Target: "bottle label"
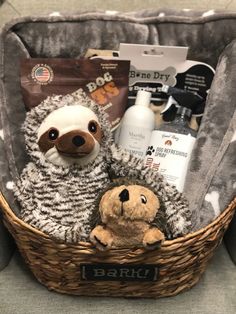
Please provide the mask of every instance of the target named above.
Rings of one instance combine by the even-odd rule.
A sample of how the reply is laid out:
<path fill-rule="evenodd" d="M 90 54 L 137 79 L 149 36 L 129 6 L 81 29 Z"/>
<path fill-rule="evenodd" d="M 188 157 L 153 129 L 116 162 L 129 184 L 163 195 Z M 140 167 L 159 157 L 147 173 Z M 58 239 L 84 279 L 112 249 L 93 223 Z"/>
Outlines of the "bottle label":
<path fill-rule="evenodd" d="M 152 132 L 148 129 L 140 128 L 136 126 L 124 125 L 121 128 L 118 142 L 121 147 L 128 151 L 133 155 L 140 158 L 144 158 L 146 154 L 147 147 L 149 143 L 151 135 Z"/>
<path fill-rule="evenodd" d="M 169 184 L 175 185 L 180 192 L 184 191 L 183 190 L 184 184 L 187 171 L 188 165 L 193 147 L 196 139 L 190 135 L 186 135 L 175 133 L 163 131 L 153 131 L 146 154 L 145 161 L 145 165 L 155 170 L 160 172 L 166 179 Z"/>

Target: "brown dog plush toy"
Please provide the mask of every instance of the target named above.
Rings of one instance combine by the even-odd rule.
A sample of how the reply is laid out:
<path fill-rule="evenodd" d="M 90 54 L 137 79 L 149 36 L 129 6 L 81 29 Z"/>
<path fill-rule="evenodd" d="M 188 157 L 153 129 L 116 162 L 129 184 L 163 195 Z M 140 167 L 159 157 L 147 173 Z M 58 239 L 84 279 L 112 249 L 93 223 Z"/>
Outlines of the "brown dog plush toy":
<path fill-rule="evenodd" d="M 127 185 L 122 184 L 108 189 L 103 195 L 99 204 L 99 211 L 101 220 L 101 224 L 97 225 L 90 234 L 90 240 L 99 250 L 106 250 L 112 248 L 139 247 L 152 248 L 159 246 L 164 240 L 164 233 L 154 224 L 158 217 L 158 213 L 160 209 L 160 201 L 153 191 L 144 186 L 135 184 Z"/>

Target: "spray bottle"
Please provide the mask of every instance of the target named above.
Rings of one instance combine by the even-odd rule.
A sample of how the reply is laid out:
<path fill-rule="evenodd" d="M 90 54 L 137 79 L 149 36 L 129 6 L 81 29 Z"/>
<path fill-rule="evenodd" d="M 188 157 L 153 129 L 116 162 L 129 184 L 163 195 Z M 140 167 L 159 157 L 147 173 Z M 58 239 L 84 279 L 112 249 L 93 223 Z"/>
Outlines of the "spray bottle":
<path fill-rule="evenodd" d="M 196 94 L 175 88 L 164 86 L 163 90 L 166 92 L 169 97 L 166 108 L 161 112 L 164 113 L 174 107 L 177 109 L 175 118 L 172 122 L 164 123 L 160 128 L 153 131 L 146 154 L 145 165 L 161 173 L 171 185 L 175 185 L 181 193 L 183 190 L 185 179 L 191 154 L 196 138 L 197 132 L 189 127 L 189 122 L 193 111 L 200 103 L 204 101 L 202 97 Z"/>

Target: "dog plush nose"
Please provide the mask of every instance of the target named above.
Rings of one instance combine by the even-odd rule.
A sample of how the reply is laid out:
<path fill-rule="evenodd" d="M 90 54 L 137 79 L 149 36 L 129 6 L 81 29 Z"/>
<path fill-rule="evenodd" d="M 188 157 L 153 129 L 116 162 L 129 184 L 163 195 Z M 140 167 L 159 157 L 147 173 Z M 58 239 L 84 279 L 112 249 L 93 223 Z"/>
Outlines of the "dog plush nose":
<path fill-rule="evenodd" d="M 124 191 L 123 189 L 119 195 L 119 198 L 122 203 L 128 201 L 129 199 L 129 191 L 126 189 L 124 189 Z"/>
<path fill-rule="evenodd" d="M 76 135 L 78 136 L 74 136 L 72 139 L 72 143 L 76 146 L 79 147 L 85 144 L 85 140 L 82 136 Z"/>

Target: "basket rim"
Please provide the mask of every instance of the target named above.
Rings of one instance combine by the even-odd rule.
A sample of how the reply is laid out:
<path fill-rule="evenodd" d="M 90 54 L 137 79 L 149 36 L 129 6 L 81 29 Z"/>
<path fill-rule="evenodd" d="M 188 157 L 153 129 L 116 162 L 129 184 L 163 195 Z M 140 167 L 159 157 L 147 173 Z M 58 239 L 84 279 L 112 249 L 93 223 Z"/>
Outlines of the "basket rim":
<path fill-rule="evenodd" d="M 216 225 L 232 210 L 236 209 L 236 195 L 233 200 L 229 203 L 228 207 L 215 219 L 212 222 L 206 226 L 194 232 L 192 232 L 184 236 L 176 238 L 177 239 L 171 240 L 166 240 L 162 245 L 162 247 L 166 247 L 189 240 L 196 237 L 200 234 L 203 234 Z M 59 244 L 64 244 L 68 245 L 67 243 L 62 243 L 51 238 L 43 232 L 33 227 L 22 220 L 15 214 L 8 203 L 6 199 L 3 195 L 1 191 L 0 192 L 0 210 L 4 211 L 11 217 L 15 224 L 17 224 L 46 239 L 49 240 L 56 242 Z M 75 243 L 69 243 L 69 247 L 70 246 L 76 247 L 80 246 L 88 248 L 93 248 L 92 244 L 93 243 L 80 241 L 81 242 Z M 117 249 L 113 249 L 111 250 L 115 250 Z"/>

